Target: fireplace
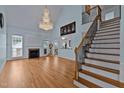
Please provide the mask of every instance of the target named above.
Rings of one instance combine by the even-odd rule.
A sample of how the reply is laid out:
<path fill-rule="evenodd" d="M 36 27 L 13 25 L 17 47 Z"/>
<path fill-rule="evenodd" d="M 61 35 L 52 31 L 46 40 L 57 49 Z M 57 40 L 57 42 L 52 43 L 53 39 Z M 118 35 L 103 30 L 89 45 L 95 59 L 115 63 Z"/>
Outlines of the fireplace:
<path fill-rule="evenodd" d="M 32 48 L 30 49 L 29 50 L 29 55 L 28 53 L 29 58 L 36 58 L 40 57 L 40 49 L 36 48 Z"/>

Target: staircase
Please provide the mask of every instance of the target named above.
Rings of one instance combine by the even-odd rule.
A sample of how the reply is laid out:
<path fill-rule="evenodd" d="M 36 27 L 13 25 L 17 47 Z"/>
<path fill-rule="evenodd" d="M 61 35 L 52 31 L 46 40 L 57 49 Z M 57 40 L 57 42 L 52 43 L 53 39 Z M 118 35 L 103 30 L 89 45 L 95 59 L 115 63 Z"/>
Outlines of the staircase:
<path fill-rule="evenodd" d="M 119 81 L 119 69 L 120 61 L 119 63 L 120 57 L 120 18 L 115 18 L 110 20 L 104 21 L 101 22 L 99 30 L 97 30 L 91 42 L 91 44 L 88 50 L 89 51 L 85 51 L 86 53 L 86 57 L 85 55 L 84 59 L 82 63 L 80 63 L 80 68 L 78 72 L 78 79 L 76 79 L 74 80 L 74 84 L 78 87 L 101 88 L 101 87 L 105 88 L 109 88 L 124 87 L 122 83 L 120 82 Z"/>

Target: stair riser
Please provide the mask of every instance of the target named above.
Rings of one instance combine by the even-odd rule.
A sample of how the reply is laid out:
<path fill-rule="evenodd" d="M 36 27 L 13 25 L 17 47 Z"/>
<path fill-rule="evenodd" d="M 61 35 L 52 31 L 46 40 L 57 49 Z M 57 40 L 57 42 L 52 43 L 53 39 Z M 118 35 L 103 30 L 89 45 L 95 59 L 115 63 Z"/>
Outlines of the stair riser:
<path fill-rule="evenodd" d="M 117 24 L 112 24 L 104 25 L 100 25 L 100 29 L 107 29 L 108 28 L 109 29 L 117 27 L 118 28 L 119 27 L 120 29 L 120 24 L 119 23 Z"/>
<path fill-rule="evenodd" d="M 90 47 L 89 52 L 104 53 L 116 54 L 120 54 L 120 50 L 118 49 L 91 49 Z"/>
<path fill-rule="evenodd" d="M 91 47 L 95 47 L 98 48 L 96 47 L 100 48 L 104 48 L 102 47 L 107 48 L 120 48 L 120 44 L 92 44 Z"/>
<path fill-rule="evenodd" d="M 100 30 L 108 29 L 112 29 L 115 28 L 113 29 L 118 28 L 119 30 L 120 26 L 118 25 L 114 25 L 116 26 L 104 27 L 100 27 L 99 31 Z"/>
<path fill-rule="evenodd" d="M 95 37 L 96 36 L 102 36 L 106 35 L 109 36 L 110 35 L 111 37 L 111 34 L 118 35 L 119 35 L 120 32 L 118 31 L 109 31 L 105 33 L 96 33 Z M 101 30 L 101 32 L 102 32 L 102 31 Z"/>
<path fill-rule="evenodd" d="M 108 36 L 104 36 L 98 37 L 94 37 L 94 39 L 101 39 L 114 38 L 119 38 L 121 36 L 117 35 L 112 35 Z"/>
<path fill-rule="evenodd" d="M 82 69 L 87 70 L 93 73 L 101 75 L 115 80 L 119 80 L 119 75 L 109 72 L 98 69 L 90 67 L 83 65 L 82 64 Z"/>
<path fill-rule="evenodd" d="M 115 20 L 115 21 L 106 22 L 102 22 L 101 25 L 101 26 L 104 25 L 117 24 L 121 22 L 119 20 Z"/>
<path fill-rule="evenodd" d="M 93 43 L 109 43 L 120 42 L 120 40 L 118 39 L 108 39 L 106 40 L 93 40 Z"/>
<path fill-rule="evenodd" d="M 100 80 L 85 74 L 81 73 L 79 73 L 79 77 L 83 78 L 99 86 L 106 88 L 117 88 L 117 87 L 113 85 Z"/>
<path fill-rule="evenodd" d="M 94 58 L 102 59 L 105 60 L 103 59 L 108 60 L 119 61 L 120 57 L 119 59 L 119 56 L 107 55 L 97 54 L 93 54 L 87 53 L 87 57 Z"/>
<path fill-rule="evenodd" d="M 109 24 L 105 25 L 101 24 L 100 27 L 101 28 L 109 27 L 112 26 L 110 27 L 118 25 L 120 26 L 120 23 L 115 23 L 113 24 Z"/>
<path fill-rule="evenodd" d="M 74 79 L 73 84 L 80 88 L 88 88 L 88 87 L 75 80 Z"/>
<path fill-rule="evenodd" d="M 99 61 L 90 59 L 85 59 L 85 63 L 87 63 L 100 66 L 113 69 L 119 70 L 119 64 L 110 63 L 106 62 Z"/>
<path fill-rule="evenodd" d="M 118 32 L 119 34 L 120 29 L 113 29 L 111 30 L 99 30 L 95 33 L 98 34 L 99 34 L 111 32 Z"/>

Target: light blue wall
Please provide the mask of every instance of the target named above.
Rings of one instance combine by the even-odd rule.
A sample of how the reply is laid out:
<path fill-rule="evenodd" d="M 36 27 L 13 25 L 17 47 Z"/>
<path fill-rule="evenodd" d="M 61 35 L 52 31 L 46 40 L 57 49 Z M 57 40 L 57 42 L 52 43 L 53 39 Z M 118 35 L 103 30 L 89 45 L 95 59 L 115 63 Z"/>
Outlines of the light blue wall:
<path fill-rule="evenodd" d="M 108 7 L 106 4 L 105 6 L 101 6 L 102 10 L 102 20 L 105 20 L 105 16 L 107 13 L 114 12 L 114 17 L 120 17 L 120 5 L 111 5 L 111 7 Z M 109 4 L 109 6 L 110 6 L 110 5 Z"/>
<path fill-rule="evenodd" d="M 42 9 L 45 7 L 41 6 L 33 6 L 35 5 L 29 6 L 20 6 L 16 5 L 18 6 L 4 6 L 6 7 L 5 11 L 7 15 L 7 21 L 6 19 L 7 25 L 7 60 L 12 60 L 16 58 L 12 58 L 12 35 L 19 35 L 23 36 L 23 56 L 20 58 L 18 59 L 24 58 L 28 58 L 28 49 L 31 48 L 40 48 L 40 56 L 43 56 L 43 45 L 42 41 L 45 40 L 49 40 L 49 35 L 51 35 L 51 32 L 47 32 L 43 31 L 38 28 L 38 25 L 40 21 Z"/>
<path fill-rule="evenodd" d="M 86 24 L 82 25 L 81 26 L 82 20 L 81 14 L 85 7 L 80 5 L 71 5 L 73 6 L 68 5 L 70 6 L 65 6 L 63 12 L 61 14 L 60 18 L 58 19 L 58 23 L 57 23 L 55 28 L 53 32 L 53 39 L 51 40 L 55 41 L 53 40 L 58 40 L 59 46 L 60 44 L 59 48 L 61 48 L 61 43 L 60 28 L 61 26 L 65 25 L 74 21 L 76 21 L 76 33 L 70 35 L 64 36 L 67 38 L 71 39 L 72 43 L 72 50 L 59 49 L 59 56 L 62 57 L 74 60 L 75 59 L 74 48 L 79 45 L 80 42 L 82 38 L 82 32 L 87 31 L 89 27 L 92 24 L 90 23 Z M 102 10 L 103 8 L 104 10 L 102 13 L 102 15 L 104 15 L 102 19 L 104 19 L 104 17 L 106 13 L 106 12 L 113 11 L 115 12 L 115 17 L 116 17 L 120 14 L 118 14 L 119 12 L 117 11 L 118 7 L 116 6 L 110 6 L 112 7 L 105 6 L 101 6 Z"/>
<path fill-rule="evenodd" d="M 38 23 L 41 21 L 39 20 L 41 17 L 41 8 L 43 8 L 43 6 L 4 6 L 6 7 L 5 11 L 7 16 L 6 23 L 7 21 L 7 60 L 12 60 L 16 58 L 12 58 L 12 35 L 19 35 L 23 36 L 23 56 L 20 58 L 17 59 L 28 58 L 28 49 L 31 48 L 40 48 L 40 56 L 43 56 L 43 42 L 41 41 L 45 40 L 49 40 L 49 35 L 51 35 L 51 32 L 47 32 L 43 31 L 38 28 Z"/>
<path fill-rule="evenodd" d="M 120 38 L 120 81 L 124 82 L 124 5 L 122 5 L 121 8 L 121 25 Z"/>
<path fill-rule="evenodd" d="M 4 65 L 6 62 L 6 25 L 5 21 L 6 19 L 4 11 L 4 6 L 0 6 L 0 14 L 2 12 L 4 16 L 4 27 L 1 29 L 0 27 L 0 73 L 2 69 L 3 69 Z"/>
<path fill-rule="evenodd" d="M 12 35 L 19 35 L 23 36 L 23 57 L 21 58 L 28 58 L 28 49 L 31 48 L 40 48 L 40 56 L 43 56 L 43 42 L 41 41 L 46 40 L 49 38 L 49 34 L 46 32 L 41 31 L 39 30 L 35 30 L 24 28 L 17 26 L 8 25 L 7 28 L 7 54 L 8 52 L 7 56 L 7 60 L 11 60 L 15 58 L 12 58 Z"/>
<path fill-rule="evenodd" d="M 59 52 L 59 56 L 68 58 L 73 59 L 75 59 L 74 49 L 76 45 L 77 47 L 82 36 L 82 32 L 85 31 L 87 31 L 89 24 L 83 25 L 82 27 L 81 22 L 82 24 L 81 20 L 82 6 L 75 6 L 77 5 L 72 6 L 68 5 L 70 6 L 64 6 L 64 8 L 62 12 L 59 14 L 61 15 L 58 20 L 56 24 L 54 24 L 55 29 L 53 31 L 49 32 L 45 32 L 41 31 L 37 28 L 37 29 L 32 28 L 34 27 L 30 27 L 30 29 L 26 26 L 21 26 L 24 24 L 17 25 L 19 24 L 12 23 L 14 24 L 8 24 L 13 20 L 7 19 L 7 60 L 9 60 L 13 59 L 12 56 L 12 35 L 22 35 L 24 38 L 24 53 L 23 58 L 27 58 L 28 56 L 28 48 L 40 48 L 41 56 L 43 55 L 43 47 L 42 42 L 43 40 L 47 40 L 51 41 L 51 42 L 55 40 L 61 43 L 60 40 L 60 27 L 69 23 L 76 21 L 76 33 L 71 35 L 67 36 L 67 38 L 70 38 L 72 42 L 72 50 L 64 50 L 60 49 Z M 14 15 L 10 15 L 10 18 L 16 18 L 16 16 Z M 31 20 L 27 20 L 29 19 L 27 17 L 26 22 L 31 22 Z M 25 20 L 23 19 L 18 19 L 21 20 Z M 60 48 L 62 47 L 60 46 L 59 46 Z M 11 11 L 13 12 L 12 9 Z M 21 18 L 20 16 L 19 18 Z M 7 12 L 8 14 L 8 11 Z M 34 16 L 35 18 L 35 15 Z"/>
<path fill-rule="evenodd" d="M 82 10 L 82 6 L 78 5 L 68 5 L 70 6 L 65 6 L 63 12 L 61 14 L 60 18 L 59 18 L 55 28 L 53 31 L 52 35 L 53 37 L 52 36 L 52 41 L 57 40 L 59 44 L 60 45 L 62 45 L 59 43 L 61 43 L 60 28 L 60 27 L 70 23 L 74 21 L 76 21 L 76 33 L 65 36 L 67 38 L 71 39 L 72 47 L 71 51 L 70 49 L 68 50 L 69 49 L 64 50 L 66 49 L 59 49 L 59 56 L 62 57 L 74 60 L 75 59 L 74 48 L 79 45 L 80 40 L 81 42 L 82 33 L 83 31 L 87 31 L 88 26 L 91 24 L 91 23 L 83 25 L 81 25 L 82 21 L 81 16 Z M 61 46 L 59 46 L 59 48 L 63 47 Z"/>

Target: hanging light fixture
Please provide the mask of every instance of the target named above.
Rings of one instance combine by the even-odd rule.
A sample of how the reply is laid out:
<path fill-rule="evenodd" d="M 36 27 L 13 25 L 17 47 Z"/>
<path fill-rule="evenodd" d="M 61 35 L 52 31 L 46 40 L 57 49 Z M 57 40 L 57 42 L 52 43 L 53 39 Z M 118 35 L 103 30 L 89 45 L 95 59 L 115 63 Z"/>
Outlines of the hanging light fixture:
<path fill-rule="evenodd" d="M 51 22 L 49 10 L 48 9 L 46 5 L 43 12 L 43 14 L 42 19 L 39 25 L 39 28 L 46 31 L 54 29 L 53 28 L 53 23 Z"/>

